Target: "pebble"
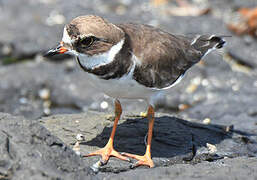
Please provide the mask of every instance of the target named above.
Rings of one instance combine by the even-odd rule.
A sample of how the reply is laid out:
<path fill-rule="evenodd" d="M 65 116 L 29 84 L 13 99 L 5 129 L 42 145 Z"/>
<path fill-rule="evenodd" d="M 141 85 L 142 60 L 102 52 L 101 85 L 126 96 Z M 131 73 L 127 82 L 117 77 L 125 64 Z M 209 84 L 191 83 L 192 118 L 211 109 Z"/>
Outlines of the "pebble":
<path fill-rule="evenodd" d="M 6 55 L 6 56 L 11 54 L 13 49 L 12 49 L 11 45 L 8 44 L 4 44 L 1 50 L 2 52 L 2 54 Z"/>
<path fill-rule="evenodd" d="M 102 165 L 101 161 L 98 161 L 90 167 L 95 173 L 98 173 L 99 171 L 99 169 Z"/>
<path fill-rule="evenodd" d="M 81 134 L 77 134 L 76 136 L 76 140 L 79 141 L 84 141 L 85 139 L 85 137 Z"/>
<path fill-rule="evenodd" d="M 178 108 L 179 108 L 180 111 L 183 111 L 189 108 L 191 106 L 187 104 L 179 104 Z"/>
<path fill-rule="evenodd" d="M 212 144 L 206 143 L 207 148 L 209 153 L 211 154 L 215 154 L 217 151 L 217 150 L 216 146 Z"/>
<path fill-rule="evenodd" d="M 209 85 L 209 81 L 207 79 L 203 79 L 201 83 L 203 87 L 204 86 L 208 86 Z"/>
<path fill-rule="evenodd" d="M 186 88 L 186 92 L 190 94 L 196 91 L 196 90 L 198 86 L 198 85 L 192 83 Z"/>
<path fill-rule="evenodd" d="M 197 78 L 194 78 L 186 89 L 186 92 L 190 94 L 196 91 L 198 87 L 201 83 L 201 78 L 199 77 L 195 77 Z"/>
<path fill-rule="evenodd" d="M 51 114 L 51 110 L 48 108 L 44 108 L 44 110 L 43 111 L 45 115 L 50 115 Z"/>
<path fill-rule="evenodd" d="M 192 83 L 196 85 L 200 85 L 201 83 L 201 78 L 199 77 L 197 77 L 193 79 L 192 82 Z"/>
<path fill-rule="evenodd" d="M 235 128 L 233 127 L 235 126 L 232 125 L 224 127 L 224 131 L 227 132 L 229 132 Z"/>
<path fill-rule="evenodd" d="M 233 85 L 232 88 L 233 91 L 238 91 L 240 89 L 239 85 Z"/>
<path fill-rule="evenodd" d="M 66 20 L 64 16 L 56 11 L 52 11 L 49 16 L 46 20 L 46 24 L 50 26 L 61 24 L 64 24 Z"/>
<path fill-rule="evenodd" d="M 48 100 L 50 97 L 50 90 L 46 88 L 39 90 L 39 94 L 38 92 L 40 98 L 43 100 Z"/>
<path fill-rule="evenodd" d="M 211 123 L 211 119 L 210 118 L 206 118 L 203 120 L 203 124 L 210 124 Z"/>
<path fill-rule="evenodd" d="M 28 99 L 24 97 L 23 97 L 19 99 L 20 104 L 27 104 L 28 103 Z"/>
<path fill-rule="evenodd" d="M 103 109 L 107 109 L 109 105 L 108 106 L 108 102 L 104 101 L 102 103 L 101 101 L 100 107 Z"/>
<path fill-rule="evenodd" d="M 143 117 L 147 117 L 147 112 L 140 112 L 140 116 Z"/>

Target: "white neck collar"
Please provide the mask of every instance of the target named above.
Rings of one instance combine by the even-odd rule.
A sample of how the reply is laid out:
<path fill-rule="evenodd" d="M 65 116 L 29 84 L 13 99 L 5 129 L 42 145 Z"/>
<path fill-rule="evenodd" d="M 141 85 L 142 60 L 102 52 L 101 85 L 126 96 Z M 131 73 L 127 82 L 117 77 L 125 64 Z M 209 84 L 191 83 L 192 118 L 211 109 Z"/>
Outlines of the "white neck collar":
<path fill-rule="evenodd" d="M 116 54 L 118 54 L 122 48 L 124 43 L 124 39 L 123 39 L 115 45 L 108 51 L 102 54 L 101 54 L 90 56 L 84 54 L 78 53 L 77 55 L 82 66 L 86 67 L 88 69 L 92 69 L 111 63 L 115 58 Z"/>

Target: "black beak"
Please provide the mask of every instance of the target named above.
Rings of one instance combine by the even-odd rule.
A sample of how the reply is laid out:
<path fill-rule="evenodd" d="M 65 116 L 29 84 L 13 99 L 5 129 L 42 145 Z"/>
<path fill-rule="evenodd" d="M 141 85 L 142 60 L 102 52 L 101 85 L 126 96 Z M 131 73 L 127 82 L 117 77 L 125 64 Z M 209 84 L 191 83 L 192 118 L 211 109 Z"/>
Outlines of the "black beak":
<path fill-rule="evenodd" d="M 50 57 L 58 54 L 62 54 L 68 51 L 69 50 L 62 45 L 64 43 L 60 43 L 56 48 L 51 49 L 42 56 L 46 57 Z"/>

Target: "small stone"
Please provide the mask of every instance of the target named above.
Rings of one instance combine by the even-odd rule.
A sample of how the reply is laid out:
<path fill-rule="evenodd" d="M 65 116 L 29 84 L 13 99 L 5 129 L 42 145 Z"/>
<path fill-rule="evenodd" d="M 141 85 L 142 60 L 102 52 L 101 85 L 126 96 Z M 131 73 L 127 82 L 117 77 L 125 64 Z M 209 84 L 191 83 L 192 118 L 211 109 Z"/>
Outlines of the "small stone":
<path fill-rule="evenodd" d="M 215 154 L 217 151 L 217 150 L 216 146 L 212 144 L 206 143 L 207 148 L 209 153 L 211 154 Z"/>
<path fill-rule="evenodd" d="M 90 167 L 95 173 L 99 172 L 99 169 L 102 165 L 101 161 L 98 161 Z"/>
<path fill-rule="evenodd" d="M 65 18 L 64 16 L 56 11 L 52 11 L 49 16 L 46 20 L 46 24 L 50 26 L 61 24 L 64 24 L 66 19 Z"/>
<path fill-rule="evenodd" d="M 76 140 L 78 141 L 82 141 L 86 139 L 85 138 L 82 134 L 77 134 L 76 136 Z"/>
<path fill-rule="evenodd" d="M 183 111 L 189 108 L 191 106 L 187 104 L 179 104 L 178 108 L 179 108 L 180 111 Z"/>
<path fill-rule="evenodd" d="M 193 79 L 192 82 L 192 83 L 196 85 L 200 85 L 201 83 L 201 78 L 199 77 L 197 77 Z"/>
<path fill-rule="evenodd" d="M 100 107 L 103 109 L 107 109 L 108 107 L 108 102 L 104 101 L 102 103 L 101 101 Z"/>
<path fill-rule="evenodd" d="M 196 91 L 196 90 L 198 86 L 197 84 L 191 83 L 188 87 L 187 85 L 186 91 L 189 95 L 190 94 Z"/>
<path fill-rule="evenodd" d="M 38 94 L 39 94 L 39 97 L 43 100 L 48 100 L 50 97 L 50 90 L 46 88 L 42 89 L 41 89 Z"/>
<path fill-rule="evenodd" d="M 48 108 L 44 108 L 44 110 L 43 111 L 45 115 L 50 115 L 51 114 L 51 110 Z"/>
<path fill-rule="evenodd" d="M 140 116 L 143 117 L 147 117 L 147 112 L 140 112 Z"/>
<path fill-rule="evenodd" d="M 225 126 L 224 129 L 225 132 L 229 132 L 234 129 L 234 126 L 232 125 L 228 126 Z"/>
<path fill-rule="evenodd" d="M 11 45 L 5 44 L 2 48 L 2 53 L 7 56 L 8 55 L 10 55 L 11 54 L 13 49 L 12 49 Z"/>
<path fill-rule="evenodd" d="M 237 91 L 241 88 L 237 85 L 233 85 L 232 88 L 233 91 Z"/>
<path fill-rule="evenodd" d="M 209 81 L 207 79 L 203 79 L 201 83 L 203 87 L 204 86 L 208 86 L 209 85 Z"/>
<path fill-rule="evenodd" d="M 23 97 L 19 99 L 20 104 L 27 104 L 28 103 L 28 99 L 24 97 Z"/>
<path fill-rule="evenodd" d="M 210 118 L 206 118 L 203 120 L 203 124 L 210 124 L 211 123 L 211 119 Z"/>

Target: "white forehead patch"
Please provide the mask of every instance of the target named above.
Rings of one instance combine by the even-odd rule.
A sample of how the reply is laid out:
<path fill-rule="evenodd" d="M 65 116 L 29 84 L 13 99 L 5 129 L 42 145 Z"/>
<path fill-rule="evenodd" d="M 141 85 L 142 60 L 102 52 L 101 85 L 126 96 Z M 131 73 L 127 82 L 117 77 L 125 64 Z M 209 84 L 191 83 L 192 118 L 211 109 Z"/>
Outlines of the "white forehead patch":
<path fill-rule="evenodd" d="M 72 45 L 72 41 L 70 37 L 67 32 L 66 27 L 64 27 L 63 35 L 62 40 L 62 41 L 67 44 Z"/>
<path fill-rule="evenodd" d="M 123 38 L 120 42 L 115 45 L 108 51 L 102 54 L 95 55 L 91 56 L 88 56 L 84 54 L 78 53 L 79 60 L 82 65 L 83 66 L 90 69 L 94 69 L 94 68 L 108 64 L 112 62 L 123 46 L 124 42 L 124 40 Z"/>

